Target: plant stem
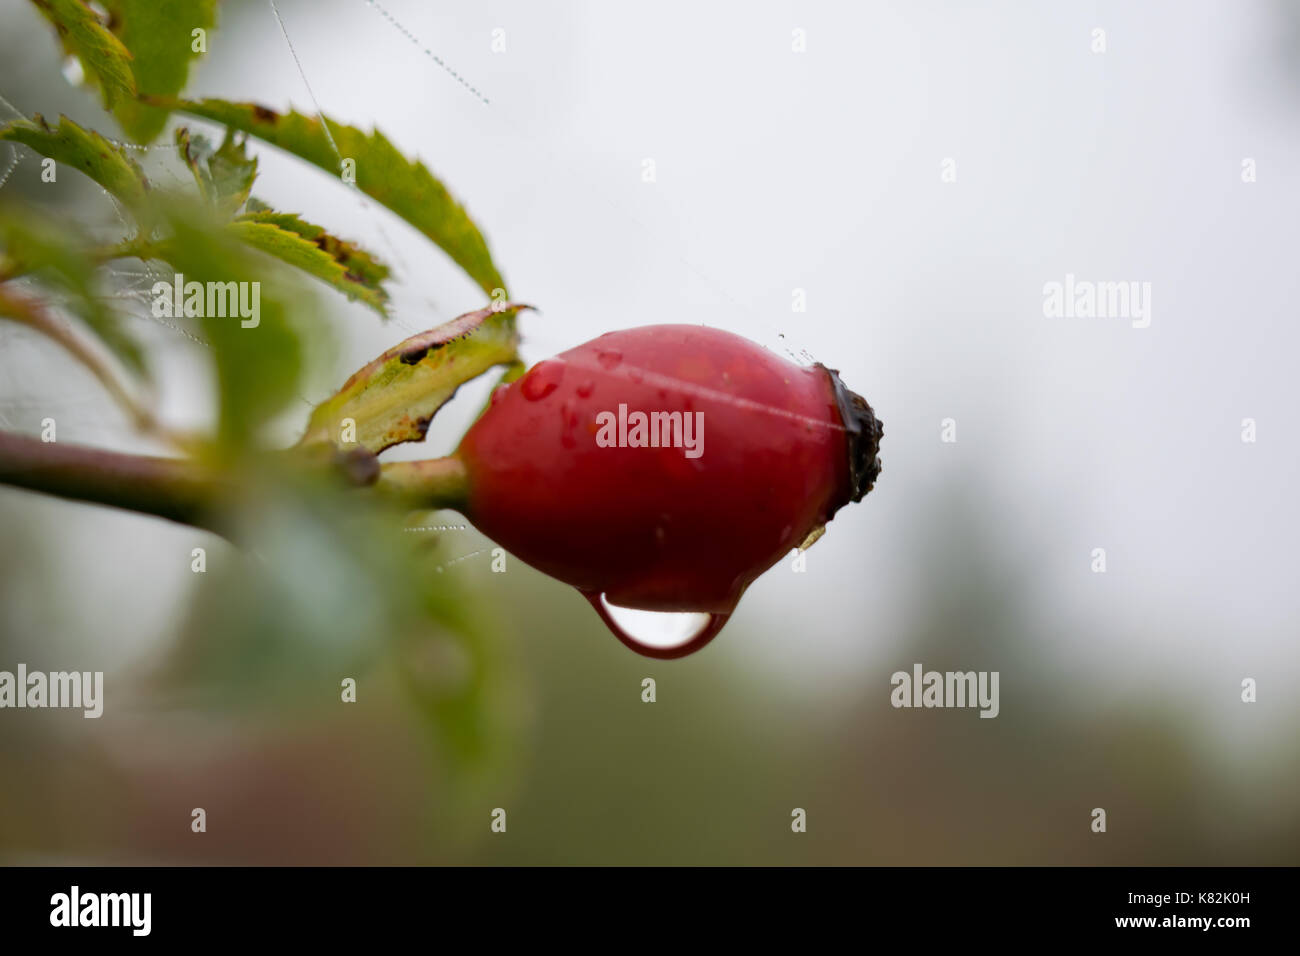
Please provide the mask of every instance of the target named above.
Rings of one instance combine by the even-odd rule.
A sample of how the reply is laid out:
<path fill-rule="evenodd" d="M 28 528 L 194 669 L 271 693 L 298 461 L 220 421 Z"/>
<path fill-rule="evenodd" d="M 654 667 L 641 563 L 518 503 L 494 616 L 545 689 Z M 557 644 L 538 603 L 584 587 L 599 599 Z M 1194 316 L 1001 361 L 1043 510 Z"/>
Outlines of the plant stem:
<path fill-rule="evenodd" d="M 231 487 L 220 476 L 192 462 L 182 459 L 141 456 L 68 445 L 0 432 L 0 483 L 71 499 L 121 508 L 213 530 L 219 530 L 218 504 Z"/>
<path fill-rule="evenodd" d="M 137 258 L 143 261 L 160 258 L 165 249 L 164 243 L 141 235 L 109 245 L 84 249 L 81 254 L 96 266 L 101 266 L 118 259 Z M 33 270 L 33 266 L 19 257 L 5 256 L 0 258 L 0 283 L 30 274 Z"/>
<path fill-rule="evenodd" d="M 448 508 L 464 511 L 467 498 L 467 477 L 463 463 L 453 455 L 438 459 L 384 463 L 375 488 L 380 495 L 413 510 L 428 510 Z"/>
<path fill-rule="evenodd" d="M 189 459 L 135 455 L 40 440 L 0 431 L 0 484 L 151 515 L 228 535 L 227 506 L 244 484 L 236 473 L 221 471 Z M 464 466 L 455 457 L 384 464 L 380 471 L 373 456 L 340 454 L 331 448 L 328 455 L 315 448 L 290 450 L 271 454 L 288 456 L 296 467 L 334 476 L 363 494 L 371 488 L 370 499 L 412 510 L 448 508 L 462 509 L 467 495 Z"/>

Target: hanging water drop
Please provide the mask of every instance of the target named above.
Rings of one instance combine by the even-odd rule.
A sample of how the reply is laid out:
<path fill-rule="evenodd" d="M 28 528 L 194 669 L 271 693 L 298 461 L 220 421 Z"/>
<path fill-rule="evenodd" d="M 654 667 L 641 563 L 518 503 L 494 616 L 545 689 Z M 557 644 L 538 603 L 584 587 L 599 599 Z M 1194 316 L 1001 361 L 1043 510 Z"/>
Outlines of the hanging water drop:
<path fill-rule="evenodd" d="M 607 627 L 625 646 L 644 656 L 659 659 L 673 659 L 683 657 L 698 651 L 712 640 L 727 622 L 729 614 L 701 612 L 649 611 L 626 608 L 609 603 L 602 593 L 582 592 Z"/>

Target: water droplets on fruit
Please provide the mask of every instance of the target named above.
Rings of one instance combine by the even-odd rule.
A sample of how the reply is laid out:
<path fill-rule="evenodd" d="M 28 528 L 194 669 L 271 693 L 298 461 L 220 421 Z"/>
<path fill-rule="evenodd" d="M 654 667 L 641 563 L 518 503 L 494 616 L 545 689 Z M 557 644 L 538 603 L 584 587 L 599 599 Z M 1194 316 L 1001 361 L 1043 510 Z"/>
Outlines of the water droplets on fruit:
<path fill-rule="evenodd" d="M 594 382 L 591 380 L 585 380 L 577 385 L 576 392 L 580 398 L 587 398 L 591 396 L 594 390 Z"/>
<path fill-rule="evenodd" d="M 622 352 L 616 349 L 601 349 L 597 351 L 597 359 L 601 366 L 607 370 L 612 370 L 618 366 L 622 360 Z"/>
<path fill-rule="evenodd" d="M 572 449 L 577 446 L 575 433 L 578 422 L 578 415 L 574 410 L 571 402 L 565 401 L 560 407 L 561 425 L 561 443 L 563 447 Z"/>
<path fill-rule="evenodd" d="M 559 387 L 564 375 L 564 363 L 558 361 L 548 360 L 540 363 L 531 370 L 521 381 L 521 388 L 523 396 L 530 401 L 539 401 L 552 393 Z"/>

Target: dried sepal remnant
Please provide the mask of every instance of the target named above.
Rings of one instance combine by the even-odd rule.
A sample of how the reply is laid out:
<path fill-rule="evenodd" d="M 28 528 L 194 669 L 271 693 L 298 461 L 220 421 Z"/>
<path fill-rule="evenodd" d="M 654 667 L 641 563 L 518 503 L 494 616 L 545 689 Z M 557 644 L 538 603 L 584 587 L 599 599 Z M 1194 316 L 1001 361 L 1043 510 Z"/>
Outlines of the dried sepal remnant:
<path fill-rule="evenodd" d="M 849 463 L 854 502 L 859 501 L 871 491 L 882 469 L 878 454 L 880 441 L 883 436 L 883 422 L 876 418 L 873 410 L 864 398 L 846 387 L 835 370 L 819 365 L 829 374 L 834 386 L 836 400 L 849 438 Z"/>
<path fill-rule="evenodd" d="M 398 443 L 423 440 L 433 415 L 453 396 L 460 385 L 498 365 L 509 365 L 517 360 L 518 337 L 514 317 L 524 306 L 510 303 L 504 307 L 487 308 L 468 313 L 434 329 L 413 336 L 391 348 L 351 376 L 337 394 L 316 408 L 300 444 L 327 442 L 346 447 L 352 443 L 375 454 Z"/>

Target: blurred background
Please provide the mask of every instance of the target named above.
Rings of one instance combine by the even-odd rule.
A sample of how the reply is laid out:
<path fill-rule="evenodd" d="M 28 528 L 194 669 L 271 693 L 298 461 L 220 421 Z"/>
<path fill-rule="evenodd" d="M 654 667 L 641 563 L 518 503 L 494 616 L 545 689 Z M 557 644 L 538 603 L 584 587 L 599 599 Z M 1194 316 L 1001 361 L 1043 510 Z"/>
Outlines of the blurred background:
<path fill-rule="evenodd" d="M 788 356 L 834 366 L 884 419 L 883 474 L 870 497 L 839 514 L 796 573 L 787 559 L 757 581 L 715 644 L 684 661 L 650 662 L 621 647 L 578 594 L 510 559 L 507 574 L 491 573 L 489 544 L 453 512 L 424 516 L 407 532 L 329 514 L 333 503 L 293 494 L 248 503 L 251 547 L 155 520 L 0 488 L 0 668 L 105 670 L 105 716 L 44 710 L 0 713 L 0 858 L 7 862 L 203 863 L 1224 864 L 1300 862 L 1300 700 L 1296 383 L 1300 153 L 1300 8 L 1294 2 L 1014 3 L 577 3 L 276 0 L 226 1 L 187 92 L 316 112 L 384 133 L 441 177 L 483 229 L 514 296 L 542 309 L 519 319 L 530 363 L 612 329 L 677 320 L 729 328 Z M 276 436 L 293 442 L 311 410 L 357 368 L 402 338 L 484 304 L 482 294 L 443 254 L 395 216 L 274 148 L 251 143 L 261 162 L 255 195 L 365 244 L 394 268 L 392 320 L 325 294 L 318 301 L 320 354 Z M 0 428 L 35 435 L 54 416 L 60 441 L 150 451 L 96 385 L 35 334 L 0 324 Z M 25 1 L 0 5 L 0 93 L 14 111 L 69 117 L 118 137 L 93 93 L 68 81 L 54 32 Z M 178 427 L 211 423 L 211 373 L 199 342 L 148 315 L 145 272 L 121 265 L 119 302 L 157 362 L 161 410 Z M 890 707 L 890 674 L 924 668 L 1001 672 L 1000 715 Z M 1151 321 L 1045 318 L 1043 286 L 1066 277 L 1152 283 Z M 43 185 L 38 160 L 21 148 L 4 191 L 108 229 L 116 213 L 97 187 L 72 172 Z M 490 379 L 466 385 L 419 445 L 385 455 L 422 459 L 447 453 L 488 394 Z M 188 180 L 172 149 L 140 152 L 151 176 Z M 421 594 L 392 592 L 419 561 Z M 358 703 L 339 702 L 339 680 L 357 679 Z M 507 833 L 489 831 L 494 807 L 508 811 Z M 807 833 L 791 833 L 791 809 L 807 810 Z M 207 810 L 207 833 L 190 832 L 193 807 Z M 657 680 L 657 702 L 641 702 L 642 678 Z M 1241 702 L 1243 679 L 1258 681 L 1258 702 Z M 1242 442 L 1242 419 L 1257 420 L 1258 441 Z M 1090 830 L 1095 807 L 1107 810 L 1107 833 Z"/>

